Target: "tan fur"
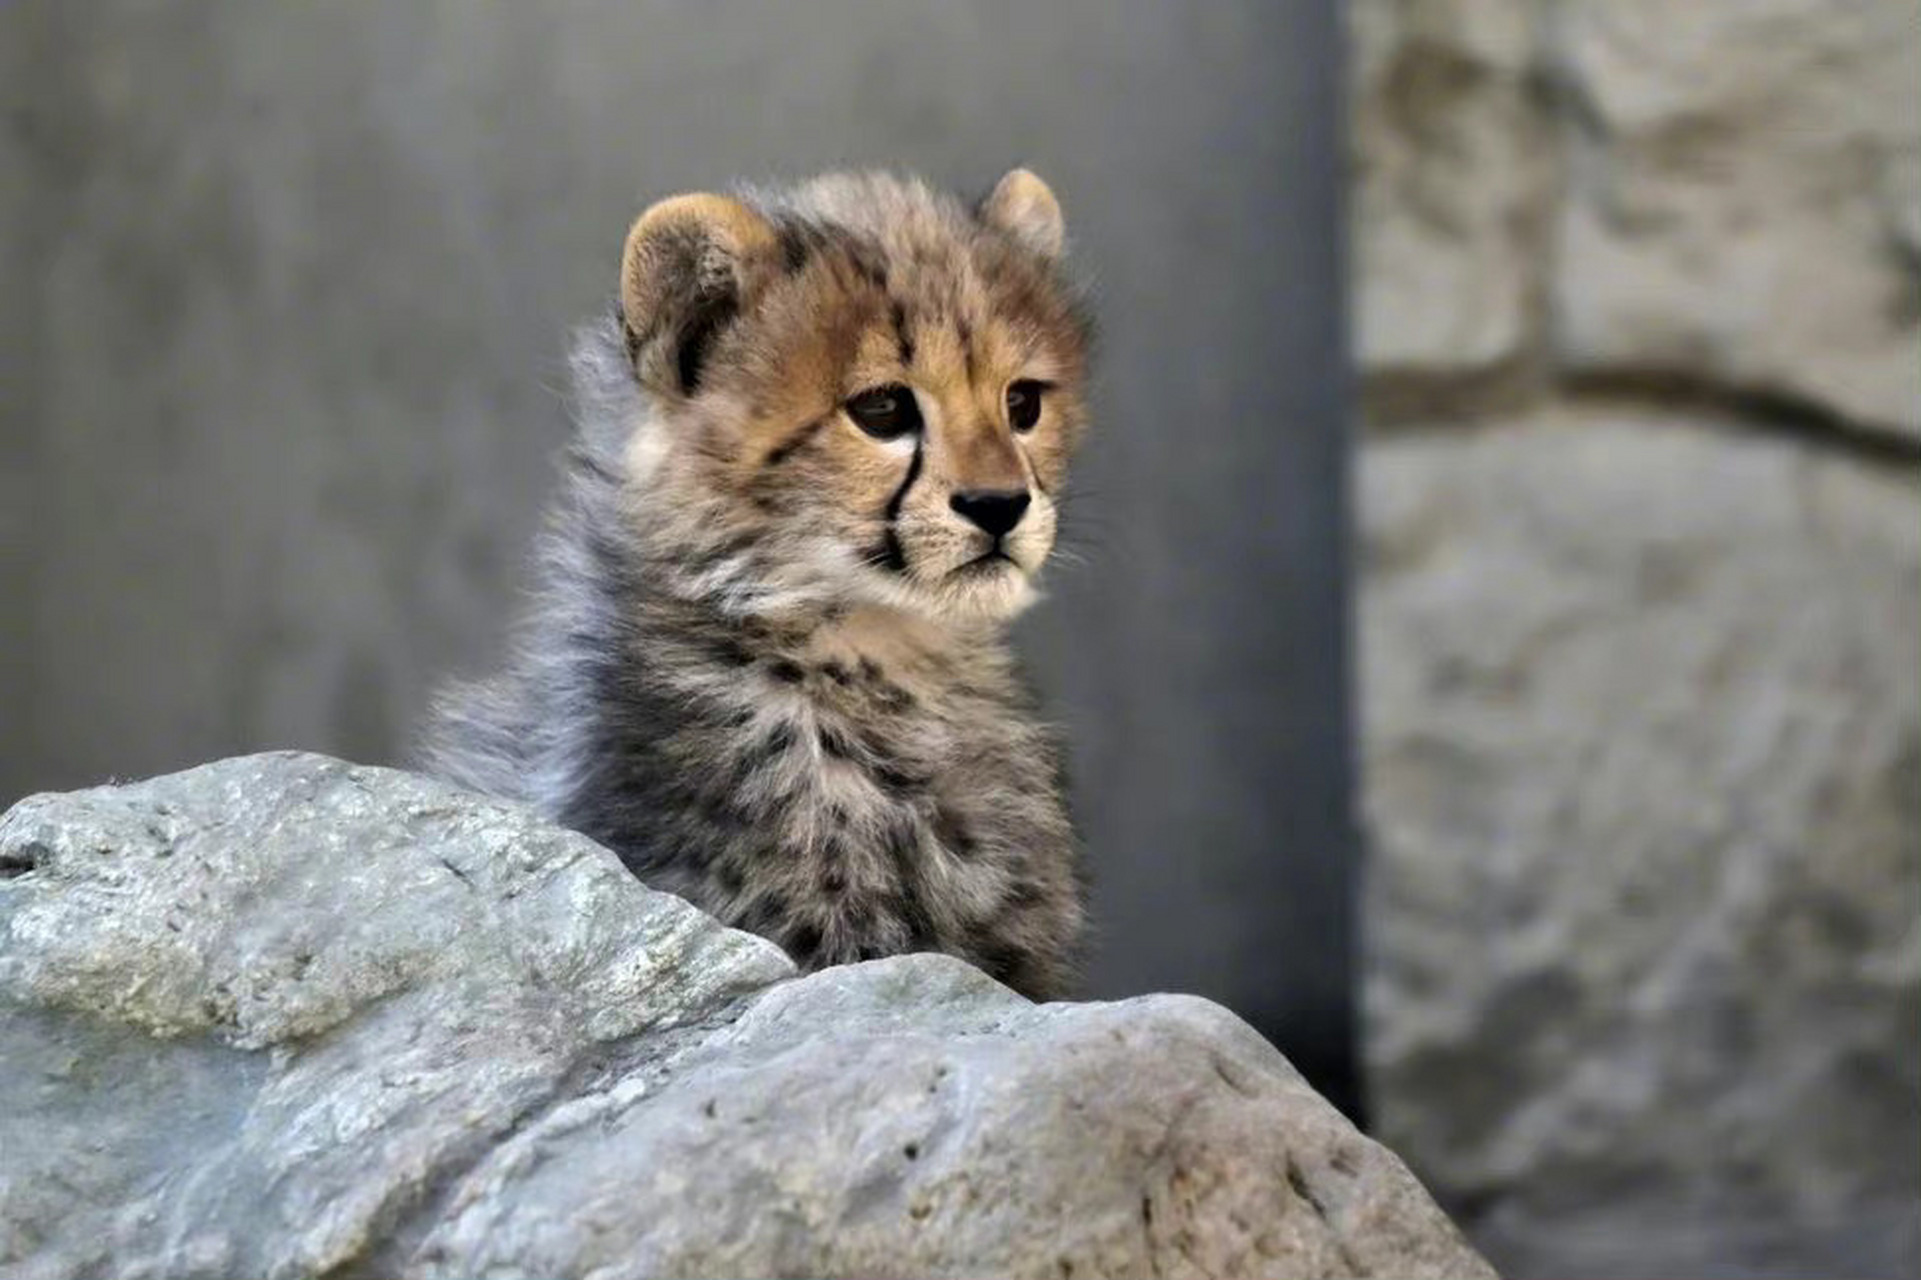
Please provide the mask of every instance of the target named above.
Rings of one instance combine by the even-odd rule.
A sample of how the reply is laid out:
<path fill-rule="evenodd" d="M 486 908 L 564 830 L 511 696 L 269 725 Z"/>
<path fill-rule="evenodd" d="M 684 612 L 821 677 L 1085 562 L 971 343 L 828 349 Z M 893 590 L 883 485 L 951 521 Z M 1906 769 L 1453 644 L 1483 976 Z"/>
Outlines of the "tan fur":
<path fill-rule="evenodd" d="M 851 539 L 902 477 L 899 449 L 865 438 L 840 407 L 861 389 L 898 382 L 913 387 L 928 421 L 926 477 L 910 494 L 899 522 L 916 603 L 959 615 L 1003 613 L 1028 599 L 1027 582 L 942 583 L 940 575 L 978 552 L 978 537 L 947 508 L 947 497 L 960 490 L 1033 487 L 1034 508 L 1008 549 L 1030 581 L 1052 547 L 1052 499 L 1082 424 L 1082 335 L 1074 318 L 1051 292 L 1043 270 L 1016 254 L 991 255 L 985 264 L 959 241 L 937 205 L 863 208 L 888 271 L 884 289 L 830 248 L 793 275 L 762 278 L 744 302 L 754 318 L 712 353 L 706 404 L 680 428 L 688 466 L 703 470 L 695 484 L 711 494 L 760 501 L 760 516 L 781 490 L 793 496 L 810 526 L 824 520 Z M 724 198 L 692 195 L 657 206 L 727 220 L 722 238 L 767 254 L 766 226 Z M 1017 440 L 1004 413 L 1005 388 L 1018 377 L 1051 382 L 1040 426 Z M 998 186 L 997 198 L 1030 216 L 1034 205 L 1059 213 L 1039 179 Z M 795 433 L 825 418 L 828 426 L 776 476 L 767 475 L 766 459 Z M 914 348 L 911 365 L 902 361 L 889 292 L 911 304 L 904 329 Z M 821 203 L 839 209 L 847 196 L 833 191 Z"/>
<path fill-rule="evenodd" d="M 620 294 L 624 314 L 629 324 L 637 328 L 658 308 L 661 299 L 656 287 L 665 240 L 670 233 L 685 232 L 714 241 L 718 257 L 740 260 L 773 247 L 774 231 L 756 212 L 734 198 L 701 193 L 669 197 L 649 207 L 631 226 L 623 248 Z"/>
<path fill-rule="evenodd" d="M 1032 719 L 1002 635 L 1006 621 L 1030 603 L 1056 535 L 1065 469 L 1085 427 L 1086 325 L 1055 267 L 1062 240 L 1059 204 L 1038 177 L 1015 170 L 975 212 L 911 179 L 836 174 L 783 194 L 681 195 L 652 206 L 629 231 L 619 272 L 619 337 L 595 337 L 579 362 L 600 422 L 619 439 L 607 454 L 583 453 L 571 515 L 548 553 L 559 583 L 524 671 L 446 708 L 442 770 L 483 788 L 526 796 L 613 847 L 647 880 L 779 941 L 810 966 L 928 947 L 967 956 L 1031 995 L 1063 990 L 1083 921 L 1074 847 L 1048 735 Z M 907 388 L 919 425 L 891 440 L 867 434 L 849 406 L 874 388 Z M 1017 522 L 997 535 L 965 513 L 980 494 L 1027 496 Z M 1017 433 L 1006 403 L 1012 382 L 1041 384 L 1039 422 Z"/>
<path fill-rule="evenodd" d="M 1031 248 L 1049 258 L 1059 256 L 1064 240 L 1064 225 L 1059 205 L 1050 188 L 1029 170 L 1017 168 L 1003 177 L 983 204 L 980 214 L 984 222 L 1006 231 L 1027 243 Z"/>

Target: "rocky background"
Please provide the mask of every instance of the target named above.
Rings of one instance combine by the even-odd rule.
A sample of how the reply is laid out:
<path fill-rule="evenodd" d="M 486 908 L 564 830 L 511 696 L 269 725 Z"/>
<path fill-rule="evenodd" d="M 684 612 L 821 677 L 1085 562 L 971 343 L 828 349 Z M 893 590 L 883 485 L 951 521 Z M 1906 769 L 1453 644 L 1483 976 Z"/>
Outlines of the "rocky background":
<path fill-rule="evenodd" d="M 1360 455 L 1362 728 L 1368 837 L 1367 1056 L 1379 1131 L 1462 1217 L 1496 1264 L 1512 1275 L 1914 1275 L 1921 1261 L 1921 22 L 1910 0 L 1358 0 L 1350 7 L 1356 210 L 1355 318 L 1367 419 Z"/>

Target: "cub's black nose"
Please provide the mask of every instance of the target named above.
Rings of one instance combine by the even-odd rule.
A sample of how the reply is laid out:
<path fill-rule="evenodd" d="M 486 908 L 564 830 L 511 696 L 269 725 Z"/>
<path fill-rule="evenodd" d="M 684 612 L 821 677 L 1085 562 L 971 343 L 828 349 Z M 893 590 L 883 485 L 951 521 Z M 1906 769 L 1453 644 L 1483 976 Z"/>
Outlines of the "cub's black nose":
<path fill-rule="evenodd" d="M 1030 496 L 1026 491 L 977 490 L 953 493 L 950 499 L 952 509 L 994 537 L 999 538 L 1013 529 L 1021 520 L 1030 503 Z"/>

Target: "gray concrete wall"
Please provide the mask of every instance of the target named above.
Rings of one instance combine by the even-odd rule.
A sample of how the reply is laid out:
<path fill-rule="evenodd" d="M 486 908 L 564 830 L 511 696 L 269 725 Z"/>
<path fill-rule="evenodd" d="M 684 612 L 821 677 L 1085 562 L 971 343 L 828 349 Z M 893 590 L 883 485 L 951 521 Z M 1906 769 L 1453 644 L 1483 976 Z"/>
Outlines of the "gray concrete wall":
<path fill-rule="evenodd" d="M 1051 704 L 1072 726 L 1081 824 L 1093 851 L 1103 941 L 1096 990 L 1195 989 L 1224 998 L 1330 1081 L 1347 1046 L 1350 837 L 1342 576 L 1343 479 L 1337 51 L 1333 0 L 1188 6 L 1083 0 L 799 5 L 450 2 L 334 5 L 26 1 L 0 8 L 0 360 L 0 530 L 5 536 L 0 796 L 150 773 L 245 749 L 298 744 L 372 762 L 394 758 L 438 675 L 489 663 L 565 427 L 560 395 L 565 328 L 605 304 L 623 229 L 644 201 L 677 190 L 880 162 L 979 190 L 1016 161 L 1038 168 L 1064 198 L 1079 262 L 1096 283 L 1105 333 L 1099 423 L 1068 538 L 1087 563 L 1066 571 L 1023 635 Z"/>

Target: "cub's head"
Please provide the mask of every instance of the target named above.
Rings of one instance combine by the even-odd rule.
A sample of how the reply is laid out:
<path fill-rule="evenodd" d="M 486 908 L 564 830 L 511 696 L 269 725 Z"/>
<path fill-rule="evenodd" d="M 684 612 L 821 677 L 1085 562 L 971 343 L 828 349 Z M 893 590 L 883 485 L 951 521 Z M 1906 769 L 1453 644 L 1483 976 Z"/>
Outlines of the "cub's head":
<path fill-rule="evenodd" d="M 1058 202 L 1040 178 L 1017 168 L 972 210 L 916 182 L 879 175 L 832 175 L 780 196 L 681 195 L 651 206 L 628 233 L 620 276 L 620 313 L 629 363 L 649 405 L 626 448 L 636 510 L 706 591 L 743 603 L 781 599 L 885 603 L 946 619 L 1005 619 L 1033 598 L 1032 581 L 1053 546 L 1065 468 L 1082 429 L 1087 326 L 1057 268 L 1064 234 Z"/>

